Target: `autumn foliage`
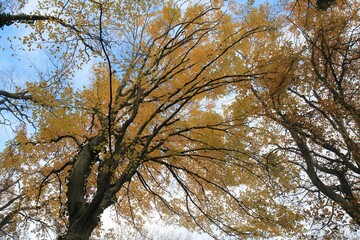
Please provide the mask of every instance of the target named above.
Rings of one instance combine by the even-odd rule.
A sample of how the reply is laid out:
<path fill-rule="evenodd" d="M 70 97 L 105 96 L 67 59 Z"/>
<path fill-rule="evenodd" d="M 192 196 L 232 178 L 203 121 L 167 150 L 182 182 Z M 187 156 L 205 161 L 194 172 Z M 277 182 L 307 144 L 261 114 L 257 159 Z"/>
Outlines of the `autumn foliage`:
<path fill-rule="evenodd" d="M 51 231 L 60 239 L 87 239 L 100 233 L 100 218 L 106 208 L 110 208 L 141 232 L 147 219 L 156 214 L 170 224 L 183 226 L 190 230 L 201 230 L 216 239 L 231 236 L 238 238 L 279 236 L 305 238 L 312 234 L 309 224 L 319 224 L 327 234 L 341 234 L 344 225 L 355 229 L 360 223 L 359 186 L 359 72 L 359 24 L 358 2 L 338 1 L 321 10 L 316 2 L 298 0 L 273 6 L 264 4 L 258 7 L 226 1 L 199 2 L 147 1 L 134 2 L 104 1 L 42 1 L 34 12 L 29 14 L 1 14 L 0 19 L 8 25 L 30 24 L 34 31 L 20 40 L 31 48 L 37 47 L 48 49 L 51 61 L 58 60 L 49 74 L 37 81 L 30 81 L 14 92 L 0 91 L 0 104 L 11 107 L 1 108 L 2 112 L 16 116 L 21 121 L 13 140 L 9 141 L 0 156 L 1 175 L 5 181 L 0 188 L 0 227 L 2 234 L 12 236 L 28 223 L 37 225 L 40 230 Z M 89 60 L 94 62 L 85 86 L 75 87 L 71 76 Z"/>

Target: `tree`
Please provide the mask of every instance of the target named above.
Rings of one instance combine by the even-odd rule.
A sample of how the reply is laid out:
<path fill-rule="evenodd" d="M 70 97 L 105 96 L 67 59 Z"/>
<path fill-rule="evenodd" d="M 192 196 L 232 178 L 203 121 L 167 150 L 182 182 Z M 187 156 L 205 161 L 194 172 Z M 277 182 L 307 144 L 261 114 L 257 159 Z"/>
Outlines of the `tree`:
<path fill-rule="evenodd" d="M 12 119 L 17 119 L 21 124 L 20 129 L 24 128 L 23 124 L 31 124 L 36 128 L 34 120 L 31 115 L 35 106 L 51 106 L 54 102 L 56 97 L 62 90 L 63 86 L 67 86 L 74 70 L 85 60 L 82 58 L 85 54 L 87 59 L 98 56 L 101 51 L 92 45 L 97 36 L 87 31 L 83 15 L 91 15 L 92 7 L 90 3 L 80 10 L 81 14 L 73 14 L 78 12 L 79 2 L 47 1 L 42 1 L 32 13 L 21 13 L 27 1 L 0 1 L 0 29 L 23 26 L 35 29 L 27 36 L 13 36 L 20 41 L 31 51 L 36 48 L 40 49 L 44 48 L 48 52 L 51 69 L 36 68 L 39 80 L 35 81 L 28 79 L 24 86 L 20 86 L 15 80 L 9 89 L 5 81 L 6 74 L 2 74 L 2 88 L 0 92 L 0 112 L 2 119 L 1 124 L 8 125 L 14 125 Z M 1 211 L 1 229 L 5 234 L 16 233 L 16 227 L 7 225 L 20 225 L 21 220 L 18 214 L 21 213 L 25 222 L 29 219 L 35 220 L 34 215 L 30 214 L 29 210 L 39 209 L 42 204 L 27 198 L 25 192 L 32 190 L 37 186 L 29 186 L 29 189 L 18 187 L 16 193 L 13 189 L 16 185 L 21 186 L 27 173 L 19 168 L 12 167 L 15 160 L 8 157 L 13 149 L 9 148 L 10 153 L 6 151 L 1 156 L 1 175 L 6 179 L 2 182 L 1 201 L 2 206 Z M 86 23 L 97 21 L 88 17 Z M 14 204 L 21 200 L 21 208 L 19 203 L 13 208 Z M 125 5 L 124 9 L 130 7 Z M 57 38 L 61 36 L 61 41 Z M 21 212 L 26 210 L 26 214 Z M 77 20 L 81 19 L 81 23 Z"/>
<path fill-rule="evenodd" d="M 31 49 L 38 48 L 47 49 L 51 62 L 58 61 L 46 76 L 42 72 L 38 82 L 28 82 L 26 87 L 0 91 L 1 114 L 6 110 L 21 120 L 28 119 L 34 128 L 19 127 L 16 136 L 1 154 L 1 173 L 5 180 L 0 188 L 2 201 L 0 226 L 8 234 L 20 220 L 13 216 L 17 213 L 54 230 L 60 239 L 88 239 L 98 226 L 102 212 L 111 206 L 123 217 L 139 228 L 153 209 L 170 222 L 202 230 L 219 239 L 219 231 L 229 236 L 248 237 L 285 236 L 301 232 L 300 220 L 312 217 L 336 227 L 345 212 L 359 225 L 359 200 L 358 185 L 359 163 L 359 74 L 358 3 L 350 1 L 324 1 L 296 1 L 286 7 L 287 17 L 266 7 L 242 9 L 231 3 L 196 4 L 191 2 L 113 1 L 42 1 L 34 12 L 25 14 L 10 11 L 2 4 L 0 8 L 0 26 L 4 28 L 24 24 L 33 28 L 32 33 L 19 39 Z M 73 73 L 82 63 L 96 58 L 90 85 L 81 90 L 73 88 L 69 83 Z M 218 100 L 236 94 L 237 100 L 226 110 L 219 111 Z M 317 202 L 305 202 L 306 206 L 294 207 L 300 198 Z M 293 36 L 301 36 L 301 41 L 289 40 Z"/>
<path fill-rule="evenodd" d="M 215 237 L 218 229 L 228 235 L 247 237 L 251 234 L 257 236 L 279 235 L 298 230 L 300 217 L 287 206 L 273 198 L 273 194 L 264 187 L 256 189 L 253 184 L 260 181 L 254 172 L 248 173 L 243 177 L 252 177 L 253 181 L 247 180 L 239 187 L 243 165 L 239 161 L 243 155 L 239 146 L 234 149 L 230 142 L 237 119 L 229 119 L 216 112 L 215 100 L 229 92 L 235 86 L 254 77 L 246 72 L 236 72 L 232 65 L 236 55 L 233 50 L 236 45 L 249 44 L 247 40 L 268 30 L 267 26 L 261 22 L 238 22 L 219 8 L 208 4 L 189 4 L 186 8 L 173 2 L 165 2 L 160 5 L 140 4 L 135 12 L 129 7 L 125 25 L 123 19 L 114 19 L 112 13 L 118 6 L 116 1 L 101 2 L 89 1 L 75 14 L 80 23 L 74 26 L 83 26 L 85 36 L 74 33 L 81 43 L 92 41 L 83 45 L 106 61 L 94 66 L 94 75 L 91 86 L 81 91 L 76 91 L 70 86 L 64 86 L 54 94 L 33 83 L 28 90 L 34 101 L 33 115 L 36 131 L 32 134 L 21 128 L 16 137 L 6 150 L 4 158 L 20 163 L 17 170 L 23 173 L 22 181 L 27 199 L 35 199 L 42 206 L 38 213 L 39 217 L 54 225 L 61 239 L 88 239 L 98 224 L 100 215 L 108 207 L 114 205 L 121 216 L 128 219 L 138 227 L 150 211 L 155 208 L 162 216 L 172 215 L 173 221 L 188 227 L 197 227 Z M 92 22 L 88 19 L 81 25 L 82 11 L 90 12 Z M 66 35 L 50 36 L 61 42 L 67 40 Z M 253 191 L 241 191 L 250 184 Z"/>
<path fill-rule="evenodd" d="M 324 222 L 331 223 L 336 216 L 335 230 L 345 211 L 351 218 L 351 224 L 359 225 L 360 208 L 359 193 L 359 137 L 360 133 L 359 110 L 359 36 L 359 6 L 357 1 L 337 1 L 335 5 L 325 11 L 320 11 L 308 1 L 294 1 L 294 5 L 288 6 L 292 13 L 287 18 L 287 23 L 276 33 L 271 36 L 267 35 L 255 41 L 262 55 L 254 54 L 248 57 L 248 66 L 262 70 L 265 74 L 255 78 L 251 82 L 244 85 L 244 91 L 239 101 L 248 98 L 252 105 L 252 116 L 257 116 L 258 122 L 266 122 L 265 131 L 272 127 L 281 131 L 274 131 L 275 135 L 270 139 L 269 148 L 274 152 L 283 152 L 294 165 L 306 174 L 308 178 L 301 181 L 300 186 L 308 192 L 304 196 L 312 195 L 320 203 L 311 210 L 320 219 L 326 215 Z M 289 38 L 294 36 L 302 40 L 296 41 Z M 264 47 L 264 41 L 268 41 Z"/>
<path fill-rule="evenodd" d="M 1 198 L 0 215 L 1 219 L 0 224 L 0 228 L 2 235 L 6 235 L 7 229 L 10 225 L 9 223 L 13 221 L 14 216 L 18 213 L 20 209 L 19 207 L 19 203 L 22 197 L 22 195 L 18 193 L 16 189 L 16 185 L 18 184 L 20 179 L 16 178 L 15 174 L 13 170 L 10 170 L 1 174 L 2 186 L 1 184 L 0 194 Z"/>
<path fill-rule="evenodd" d="M 317 0 L 316 3 L 318 9 L 321 10 L 326 10 L 334 4 L 335 4 L 336 1 L 334 0 Z"/>
<path fill-rule="evenodd" d="M 39 209 L 45 208 L 45 204 L 34 201 L 34 199 L 28 198 L 28 192 L 34 191 L 35 186 L 24 187 L 24 178 L 28 173 L 20 167 L 21 162 L 16 162 L 17 159 L 12 157 L 12 149 L 11 147 L 0 154 L 0 176 L 1 180 L 0 191 L 0 236 L 3 237 L 18 239 L 23 237 L 24 232 L 29 230 L 30 224 L 36 224 L 40 226 L 38 233 L 41 233 L 47 229 L 48 225 L 38 216 L 39 212 Z M 18 127 L 19 131 L 24 130 L 25 123 Z"/>

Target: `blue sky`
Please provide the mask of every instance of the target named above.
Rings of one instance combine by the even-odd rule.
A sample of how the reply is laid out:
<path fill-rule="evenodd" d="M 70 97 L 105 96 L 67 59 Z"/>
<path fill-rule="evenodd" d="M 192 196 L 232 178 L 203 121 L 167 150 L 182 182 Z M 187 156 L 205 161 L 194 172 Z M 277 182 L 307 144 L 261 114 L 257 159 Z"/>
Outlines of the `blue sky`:
<path fill-rule="evenodd" d="M 32 30 L 28 27 L 27 29 L 25 24 L 19 24 L 18 28 L 13 25 L 4 27 L 1 31 L 0 46 L 0 73 L 6 73 L 13 72 L 13 84 L 6 76 L 6 74 L 1 74 L 2 78 L 0 78 L 0 90 L 14 91 L 13 86 L 23 86 L 26 81 L 31 81 L 36 79 L 36 72 L 33 66 L 38 67 L 47 65 L 48 57 L 45 51 L 43 50 L 28 51 L 27 47 L 17 38 L 27 35 Z M 4 148 L 5 142 L 11 139 L 13 130 L 11 129 L 16 127 L 17 123 L 16 119 L 9 117 L 9 118 L 14 124 L 10 127 L 2 125 L 0 127 L 0 150 Z M 76 72 L 74 79 L 76 79 L 75 83 L 75 87 L 80 87 L 87 84 L 90 73 L 91 63 L 82 67 L 84 68 Z M 24 13 L 28 13 L 37 7 L 37 0 L 29 0 L 29 2 L 22 11 Z M 261 0 L 256 0 L 254 5 L 256 6 L 267 1 Z M 247 2 L 242 0 L 241 0 L 237 2 Z M 12 39 L 10 43 L 8 39 Z"/>
<path fill-rule="evenodd" d="M 17 28 L 14 23 L 13 25 L 7 26 L 0 30 L 0 89 L 5 91 L 14 92 L 16 87 L 23 87 L 27 81 L 33 81 L 38 79 L 35 68 L 41 70 L 46 68 L 49 62 L 49 58 L 45 50 L 34 49 L 33 51 L 29 51 L 27 46 L 23 44 L 19 38 L 28 35 L 32 29 L 25 24 L 18 24 Z M 20 122 L 8 114 L 6 114 L 6 118 L 12 123 L 11 126 L 0 124 L 0 151 L 5 147 L 5 143 L 13 137 L 13 131 Z M 90 73 L 91 63 L 83 66 L 83 70 L 78 70 L 75 74 L 74 79 L 76 79 L 75 86 L 79 88 L 88 83 L 88 78 Z M 29 3 L 22 12 L 27 13 L 36 8 L 36 0 L 29 0 Z M 9 78 L 10 72 L 13 77 Z"/>
<path fill-rule="evenodd" d="M 1 72 L 0 81 L 0 89 L 13 92 L 15 90 L 13 86 L 22 86 L 24 83 L 25 76 L 29 76 L 28 59 L 31 54 L 24 51 L 20 51 L 22 44 L 16 39 L 14 39 L 14 36 L 19 36 L 27 31 L 23 27 L 17 28 L 13 26 L 9 26 L 1 30 L 0 49 L 0 74 Z M 12 131 L 11 127 L 0 124 L 0 149 L 4 148 L 4 143 L 12 137 Z M 7 118 L 12 122 L 16 122 L 16 120 L 12 117 L 7 114 Z M 7 39 L 8 37 L 12 39 L 13 43 L 13 49 L 10 48 L 11 44 Z M 15 123 L 12 127 L 16 127 Z M 9 75 L 12 73 L 12 76 Z"/>

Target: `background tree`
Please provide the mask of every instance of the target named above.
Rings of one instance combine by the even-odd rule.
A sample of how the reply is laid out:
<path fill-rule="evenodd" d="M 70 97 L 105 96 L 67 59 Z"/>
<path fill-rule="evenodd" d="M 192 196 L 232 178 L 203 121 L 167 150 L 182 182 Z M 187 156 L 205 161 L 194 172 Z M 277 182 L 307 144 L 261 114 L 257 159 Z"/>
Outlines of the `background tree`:
<path fill-rule="evenodd" d="M 14 176 L 15 174 L 14 170 L 9 170 L 6 172 L 2 172 L 1 177 L 2 182 L 0 192 L 1 199 L 0 214 L 0 224 L 1 236 L 9 234 L 8 232 L 12 232 L 10 223 L 14 221 L 14 218 L 20 210 L 19 203 L 21 200 L 22 196 L 16 188 L 19 183 L 19 179 Z"/>
<path fill-rule="evenodd" d="M 35 224 L 39 226 L 37 234 L 46 234 L 50 223 L 43 221 L 39 215 L 39 209 L 44 209 L 47 207 L 42 203 L 36 202 L 34 199 L 28 198 L 28 192 L 34 191 L 35 186 L 30 186 L 24 187 L 24 177 L 29 173 L 21 166 L 22 162 L 17 162 L 17 158 L 12 157 L 13 151 L 11 147 L 0 154 L 0 175 L 1 179 L 0 198 L 0 236 L 8 239 L 22 239 L 27 235 L 26 233 Z M 19 126 L 17 131 L 23 131 L 25 124 Z M 9 142 L 7 146 L 11 146 Z"/>
<path fill-rule="evenodd" d="M 263 54 L 246 55 L 248 60 L 247 67 L 261 69 L 265 74 L 244 85 L 242 96 L 239 101 L 249 98 L 252 107 L 250 112 L 257 117 L 257 121 L 266 123 L 264 132 L 269 132 L 269 128 L 278 129 L 268 141 L 269 149 L 274 152 L 282 152 L 295 167 L 300 169 L 309 177 L 300 181 L 300 187 L 306 190 L 304 198 L 311 196 L 316 202 L 308 213 L 327 224 L 331 225 L 335 232 L 341 220 L 348 222 L 343 217 L 345 211 L 351 218 L 350 224 L 359 225 L 359 98 L 359 30 L 359 7 L 356 1 L 337 1 L 335 5 L 325 11 L 320 11 L 308 1 L 294 1 L 294 5 L 288 6 L 291 11 L 290 15 L 285 18 L 289 20 L 272 35 L 267 35 L 254 41 L 255 49 Z"/>

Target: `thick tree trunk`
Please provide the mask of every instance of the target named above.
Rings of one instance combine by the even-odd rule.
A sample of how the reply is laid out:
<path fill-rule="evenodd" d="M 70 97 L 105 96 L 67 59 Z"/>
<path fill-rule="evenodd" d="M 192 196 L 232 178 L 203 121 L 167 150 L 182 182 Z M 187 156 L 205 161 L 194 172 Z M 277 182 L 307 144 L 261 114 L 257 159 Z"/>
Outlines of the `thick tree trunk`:
<path fill-rule="evenodd" d="M 59 236 L 59 240 L 87 240 L 90 238 L 91 234 L 97 225 L 98 225 L 99 221 L 100 214 L 95 213 L 90 216 L 87 217 L 88 214 L 84 214 L 77 220 L 72 223 L 69 227 L 65 235 L 60 237 Z"/>
<path fill-rule="evenodd" d="M 68 200 L 67 205 L 69 217 L 69 225 L 66 234 L 58 238 L 60 239 L 75 240 L 89 239 L 92 232 L 98 224 L 99 218 L 103 211 L 103 209 L 99 207 L 99 201 L 89 204 L 86 200 L 86 189 L 87 179 L 91 170 L 91 162 L 95 160 L 96 153 L 93 149 L 103 142 L 105 138 L 101 135 L 100 135 L 90 140 L 89 143 L 83 146 L 78 155 L 76 161 L 71 170 L 68 180 L 67 187 L 68 185 L 67 196 Z"/>
<path fill-rule="evenodd" d="M 59 237 L 59 240 L 88 240 L 93 231 L 98 225 L 100 217 L 104 210 L 112 204 L 112 200 L 116 194 L 126 182 L 130 181 L 140 163 L 133 164 L 129 164 L 127 168 L 117 180 L 110 184 L 115 169 L 116 169 L 118 162 L 111 158 L 103 160 L 97 180 L 97 189 L 91 200 L 86 199 L 87 194 L 86 189 L 87 179 L 90 174 L 91 169 L 91 165 L 96 157 L 95 149 L 104 141 L 105 137 L 100 135 L 90 140 L 89 143 L 83 146 L 78 155 L 76 161 L 71 170 L 68 180 L 67 187 L 68 185 L 67 197 L 68 201 L 67 206 L 69 217 L 69 223 L 67 231 L 63 236 Z"/>

